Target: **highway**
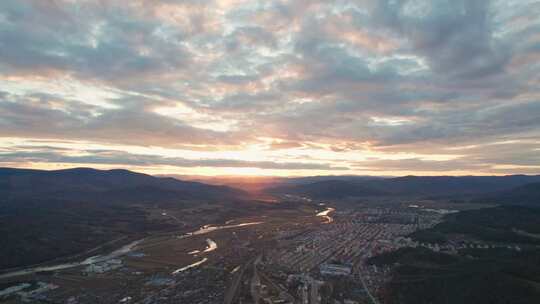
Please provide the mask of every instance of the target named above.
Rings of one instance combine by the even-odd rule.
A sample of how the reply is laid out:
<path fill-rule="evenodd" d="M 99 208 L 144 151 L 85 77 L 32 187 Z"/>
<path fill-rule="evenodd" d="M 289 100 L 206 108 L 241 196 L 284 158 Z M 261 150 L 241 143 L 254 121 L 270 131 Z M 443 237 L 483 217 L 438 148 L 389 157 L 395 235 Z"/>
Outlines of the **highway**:
<path fill-rule="evenodd" d="M 379 304 L 378 300 L 373 296 L 367 287 L 363 278 L 361 274 L 359 272 L 357 275 L 361 282 L 363 287 L 366 292 L 372 303 L 373 304 Z"/>
<path fill-rule="evenodd" d="M 254 304 L 259 304 L 260 300 L 260 292 L 261 282 L 257 267 L 258 263 L 260 262 L 261 256 L 259 255 L 253 264 L 253 275 L 251 280 L 250 289 L 251 295 L 254 302 Z"/>
<path fill-rule="evenodd" d="M 240 270 L 235 272 L 231 283 L 229 288 L 227 290 L 224 299 L 224 304 L 232 304 L 234 299 L 235 299 L 238 289 L 244 275 L 245 270 L 249 267 L 249 265 L 253 263 L 255 259 L 252 259 L 245 264 L 241 266 Z"/>

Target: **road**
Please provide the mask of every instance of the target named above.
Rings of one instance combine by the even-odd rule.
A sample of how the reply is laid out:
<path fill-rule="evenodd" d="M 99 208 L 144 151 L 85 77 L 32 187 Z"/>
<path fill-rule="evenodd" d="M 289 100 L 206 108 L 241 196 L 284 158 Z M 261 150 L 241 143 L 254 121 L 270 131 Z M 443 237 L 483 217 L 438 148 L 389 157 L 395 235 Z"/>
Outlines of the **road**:
<path fill-rule="evenodd" d="M 164 210 L 163 209 L 161 215 L 164 216 L 169 217 L 175 220 L 175 221 L 183 226 L 187 226 L 187 223 L 182 221 L 175 216 L 168 213 Z"/>
<path fill-rule="evenodd" d="M 232 304 L 235 297 L 237 293 L 238 288 L 242 280 L 245 271 L 250 264 L 252 264 L 255 259 L 251 259 L 251 260 L 246 263 L 247 264 L 242 265 L 240 270 L 235 272 L 235 276 L 234 276 L 230 285 L 230 286 L 226 292 L 224 299 L 224 304 Z"/>
<path fill-rule="evenodd" d="M 373 304 L 379 304 L 378 300 L 373 296 L 367 287 L 363 278 L 361 274 L 361 273 L 358 272 L 358 276 L 361 282 L 363 287 L 366 292 L 372 303 Z"/>
<path fill-rule="evenodd" d="M 257 265 L 260 261 L 260 256 L 258 256 L 256 260 L 253 264 L 253 275 L 251 280 L 250 289 L 251 295 L 254 302 L 254 304 L 259 304 L 260 300 L 260 293 L 261 281 L 258 272 Z"/>

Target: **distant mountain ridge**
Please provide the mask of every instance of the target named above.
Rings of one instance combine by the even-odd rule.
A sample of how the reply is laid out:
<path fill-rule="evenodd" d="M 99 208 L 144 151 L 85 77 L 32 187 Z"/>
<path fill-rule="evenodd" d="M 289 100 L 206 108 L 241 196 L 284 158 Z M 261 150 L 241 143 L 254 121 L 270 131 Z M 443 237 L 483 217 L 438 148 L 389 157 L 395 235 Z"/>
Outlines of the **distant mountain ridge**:
<path fill-rule="evenodd" d="M 152 231 L 164 231 L 172 229 L 179 229 L 186 225 L 198 223 L 198 217 L 204 218 L 208 213 L 218 219 L 221 213 L 244 212 L 249 208 L 248 203 L 242 201 L 245 195 L 242 191 L 224 186 L 216 186 L 195 182 L 183 181 L 171 178 L 161 178 L 125 170 L 99 170 L 88 168 L 80 168 L 50 171 L 6 168 L 0 168 L 0 269 L 25 266 L 83 253 L 90 249 L 114 240 L 126 238 L 126 241 L 141 237 Z M 186 218 L 181 221 L 164 216 L 155 216 L 164 210 L 181 214 L 181 210 L 200 207 L 198 206 L 213 205 L 215 212 L 207 212 Z"/>
<path fill-rule="evenodd" d="M 213 185 L 224 185 L 244 190 L 248 192 L 252 192 L 259 193 L 267 188 L 295 185 L 309 184 L 311 183 L 336 180 L 354 182 L 381 179 L 385 177 L 348 175 L 328 175 L 308 176 L 296 177 L 252 176 L 200 176 L 178 175 L 163 175 L 161 176 L 178 178 L 184 180 L 188 180 L 200 182 Z"/>
<path fill-rule="evenodd" d="M 225 186 L 208 185 L 200 182 L 182 181 L 174 178 L 158 177 L 121 169 L 107 170 L 100 170 L 89 168 L 79 168 L 49 171 L 7 168 L 0 168 L 0 200 L 37 198 L 44 199 L 86 200 L 91 201 L 107 199 L 126 200 L 132 200 L 137 201 L 144 197 L 148 197 L 149 192 L 155 193 L 157 199 L 167 197 L 177 199 L 202 199 L 229 198 L 243 195 L 243 191 Z"/>
<path fill-rule="evenodd" d="M 291 194 L 309 196 L 319 198 L 337 198 L 350 197 L 373 196 L 409 195 L 420 196 L 437 196 L 484 195 L 490 193 L 506 192 L 518 187 L 524 187 L 529 184 L 540 183 L 540 176 L 516 175 L 508 176 L 408 176 L 392 178 L 381 178 L 357 180 L 326 180 L 310 183 L 299 184 L 295 183 L 266 188 L 267 192 L 275 194 Z"/>
<path fill-rule="evenodd" d="M 367 185 L 381 190 L 385 189 L 388 193 L 405 194 L 440 195 L 465 194 L 476 194 L 508 190 L 530 183 L 536 182 L 540 182 L 540 175 L 509 175 L 507 176 L 409 176 L 399 177 L 377 181 L 367 182 Z"/>
<path fill-rule="evenodd" d="M 332 198 L 342 198 L 350 196 L 364 196 L 385 195 L 385 192 L 372 188 L 361 183 L 344 180 L 324 180 L 315 182 L 303 184 L 285 185 L 271 188 L 267 190 L 271 193 L 278 194 L 288 194 L 313 197 L 318 198 L 323 198 L 327 199 Z"/>

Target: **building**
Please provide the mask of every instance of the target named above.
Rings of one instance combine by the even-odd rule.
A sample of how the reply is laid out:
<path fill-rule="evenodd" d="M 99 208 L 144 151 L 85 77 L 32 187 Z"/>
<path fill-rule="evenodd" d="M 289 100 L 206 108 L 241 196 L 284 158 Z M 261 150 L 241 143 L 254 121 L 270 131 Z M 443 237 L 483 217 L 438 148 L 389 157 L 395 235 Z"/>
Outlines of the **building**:
<path fill-rule="evenodd" d="M 351 265 L 343 264 L 325 263 L 321 265 L 320 266 L 320 272 L 322 275 L 341 276 L 347 276 L 351 274 L 352 273 L 352 269 Z"/>

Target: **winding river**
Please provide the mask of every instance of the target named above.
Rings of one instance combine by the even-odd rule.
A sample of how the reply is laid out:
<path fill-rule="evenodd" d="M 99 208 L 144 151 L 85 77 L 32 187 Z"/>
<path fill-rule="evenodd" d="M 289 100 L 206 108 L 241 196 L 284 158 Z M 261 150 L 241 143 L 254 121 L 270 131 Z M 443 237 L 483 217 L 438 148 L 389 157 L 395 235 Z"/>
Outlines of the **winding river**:
<path fill-rule="evenodd" d="M 105 261 L 122 256 L 130 252 L 140 243 L 145 239 L 141 239 L 128 244 L 106 255 L 99 255 L 90 257 L 80 262 L 68 263 L 61 264 L 50 266 L 43 266 L 33 267 L 16 271 L 10 272 L 4 274 L 0 274 L 0 279 L 32 274 L 39 272 L 52 271 L 67 269 L 76 267 L 81 266 L 93 264 Z"/>
<path fill-rule="evenodd" d="M 186 266 L 178 269 L 172 272 L 173 275 L 187 270 L 198 266 L 204 263 L 209 259 L 206 258 L 204 258 L 201 260 Z"/>
<path fill-rule="evenodd" d="M 243 223 L 239 224 L 231 225 L 216 226 L 208 225 L 203 226 L 199 229 L 195 231 L 180 236 L 180 238 L 185 238 L 197 235 L 201 235 L 209 233 L 215 231 L 219 230 L 228 229 L 247 226 L 256 225 L 264 223 L 265 222 L 246 222 L 248 223 Z"/>
<path fill-rule="evenodd" d="M 80 262 L 67 263 L 49 266 L 42 266 L 32 267 L 11 272 L 0 274 L 0 279 L 4 279 L 14 277 L 32 274 L 39 272 L 54 271 L 61 270 L 98 263 L 122 256 L 134 250 L 138 244 L 142 242 L 145 239 L 140 239 L 124 246 L 106 255 L 98 255 L 90 257 Z M 180 236 L 180 238 L 185 238 L 193 236 L 206 234 L 214 231 L 261 224 L 262 222 L 248 222 L 239 224 L 218 226 L 206 225 L 195 231 Z M 208 245 L 203 252 L 210 252 L 218 248 L 217 243 L 210 239 L 206 239 Z M 207 261 L 207 258 L 200 261 L 176 270 L 174 273 L 178 273 L 190 268 L 195 267 Z M 194 254 L 199 252 L 194 251 L 189 254 Z"/>
<path fill-rule="evenodd" d="M 321 217 L 326 219 L 325 225 L 326 224 L 331 223 L 333 222 L 333 218 L 328 215 L 330 213 L 336 210 L 335 209 L 335 208 L 328 207 L 327 209 L 318 213 L 317 214 L 318 217 Z"/>

